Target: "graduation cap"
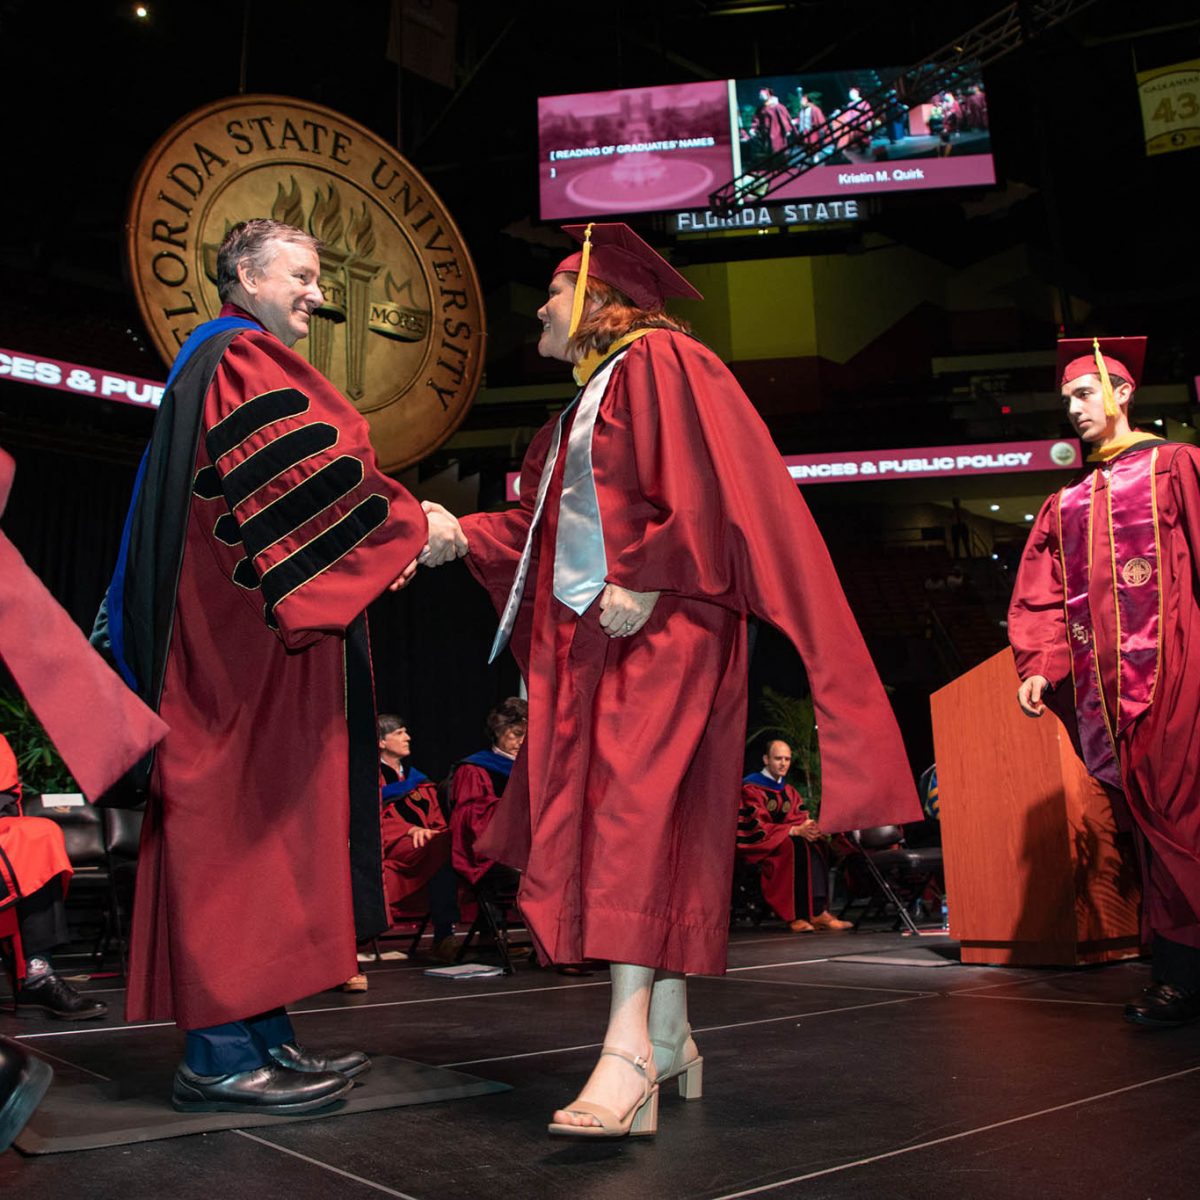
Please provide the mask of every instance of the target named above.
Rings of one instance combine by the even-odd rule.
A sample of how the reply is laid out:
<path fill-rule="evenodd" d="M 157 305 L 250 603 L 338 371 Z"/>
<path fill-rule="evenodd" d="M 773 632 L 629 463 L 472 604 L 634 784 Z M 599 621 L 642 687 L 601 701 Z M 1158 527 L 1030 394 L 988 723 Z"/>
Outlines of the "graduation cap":
<path fill-rule="evenodd" d="M 563 260 L 552 273 L 573 272 L 578 273 L 570 330 L 573 336 L 581 319 L 585 296 L 585 285 L 589 278 L 607 284 L 628 296 L 639 308 L 657 310 L 662 308 L 667 297 L 703 299 L 702 294 L 625 223 L 592 223 L 587 225 L 564 225 L 563 231 L 582 244 L 582 249 Z"/>
<path fill-rule="evenodd" d="M 1115 417 L 1118 411 L 1113 396 L 1111 377 L 1115 375 L 1127 380 L 1134 389 L 1138 388 L 1145 360 L 1147 337 L 1128 337 L 1060 339 L 1057 344 L 1057 361 L 1061 387 L 1084 375 L 1095 375 L 1100 378 L 1106 415 Z"/>

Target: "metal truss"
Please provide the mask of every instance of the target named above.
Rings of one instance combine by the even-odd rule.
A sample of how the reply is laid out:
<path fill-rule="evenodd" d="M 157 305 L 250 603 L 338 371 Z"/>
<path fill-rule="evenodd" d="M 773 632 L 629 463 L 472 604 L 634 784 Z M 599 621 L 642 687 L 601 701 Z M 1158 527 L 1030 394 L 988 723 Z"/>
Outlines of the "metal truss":
<path fill-rule="evenodd" d="M 828 121 L 803 147 L 788 147 L 766 158 L 753 169 L 717 189 L 708 197 L 711 208 L 722 217 L 749 203 L 757 203 L 820 164 L 839 143 L 856 136 L 867 137 L 880 123 L 903 116 L 909 109 L 977 78 L 978 72 L 1026 42 L 1090 6 L 1096 0 L 1025 0 L 1010 4 L 897 77 L 894 81 L 862 95 L 862 108 L 840 114 L 836 124 Z"/>

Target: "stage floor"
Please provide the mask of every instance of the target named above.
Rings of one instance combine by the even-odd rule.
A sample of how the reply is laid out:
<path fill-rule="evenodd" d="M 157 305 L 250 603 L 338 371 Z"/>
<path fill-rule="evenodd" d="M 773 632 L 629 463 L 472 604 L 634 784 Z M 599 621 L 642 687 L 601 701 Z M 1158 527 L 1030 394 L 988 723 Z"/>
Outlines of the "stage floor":
<path fill-rule="evenodd" d="M 503 1094 L 243 1131 L 230 1131 L 109 1149 L 26 1158 L 12 1151 L 0 1157 L 0 1193 L 42 1199 L 72 1196 L 93 1200 L 209 1200 L 407 1197 L 413 1200 L 596 1200 L 773 1197 L 963 1200 L 1023 1199 L 1194 1200 L 1200 1184 L 1200 1028 L 1148 1033 L 1120 1020 L 1121 1004 L 1150 980 L 1145 963 L 1076 970 L 919 966 L 833 961 L 840 954 L 908 951 L 914 943 L 891 932 L 797 936 L 766 926 L 734 931 L 728 976 L 690 982 L 692 1020 L 705 1061 L 705 1098 L 685 1104 L 668 1085 L 657 1137 L 606 1143 L 551 1140 L 544 1127 L 553 1108 L 572 1099 L 592 1064 L 609 998 L 606 974 L 574 979 L 522 965 L 514 977 L 455 982 L 424 977 L 420 960 L 367 967 L 372 987 L 364 996 L 325 993 L 293 1008 L 301 1040 L 315 1048 L 356 1048 L 454 1068 L 513 1086 Z M 181 1046 L 174 1027 L 126 1026 L 119 1019 L 122 995 L 110 982 L 84 985 L 102 992 L 113 1010 L 106 1022 L 73 1027 L 37 1017 L 0 1016 L 0 1029 L 49 1059 L 61 1080 L 161 1069 L 166 1086 Z"/>

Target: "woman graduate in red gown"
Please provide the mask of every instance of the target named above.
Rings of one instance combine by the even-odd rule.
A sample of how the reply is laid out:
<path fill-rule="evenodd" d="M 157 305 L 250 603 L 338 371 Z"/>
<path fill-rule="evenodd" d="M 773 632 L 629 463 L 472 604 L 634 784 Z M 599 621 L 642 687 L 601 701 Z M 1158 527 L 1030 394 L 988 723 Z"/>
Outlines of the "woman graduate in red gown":
<path fill-rule="evenodd" d="M 551 1133 L 606 1137 L 655 1132 L 658 1083 L 678 1076 L 684 1097 L 699 1097 L 702 1062 L 687 1022 L 684 974 L 724 972 L 747 694 L 746 615 L 752 613 L 782 629 L 805 658 L 820 724 L 824 787 L 823 823 L 835 830 L 916 818 L 917 800 L 895 721 L 816 528 L 762 422 L 722 362 L 663 311 L 665 297 L 700 295 L 626 225 L 612 224 L 567 229 L 584 247 L 557 267 L 542 309 L 539 353 L 573 364 L 581 393 L 535 437 L 523 462 L 519 508 L 463 519 L 471 550 L 466 561 L 502 613 L 494 654 L 508 637 L 529 685 L 530 731 L 486 838 L 487 853 L 524 871 L 519 902 L 543 960 L 561 963 L 603 958 L 613 964 L 610 1020 L 601 1056 L 578 1100 L 555 1113 Z"/>

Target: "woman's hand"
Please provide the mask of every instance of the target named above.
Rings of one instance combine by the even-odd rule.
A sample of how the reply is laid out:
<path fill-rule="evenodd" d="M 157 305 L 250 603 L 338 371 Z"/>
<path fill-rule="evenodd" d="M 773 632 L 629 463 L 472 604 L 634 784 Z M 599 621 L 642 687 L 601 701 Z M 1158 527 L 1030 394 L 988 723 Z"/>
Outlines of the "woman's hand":
<path fill-rule="evenodd" d="M 431 841 L 438 831 L 424 827 L 414 826 L 408 830 L 408 834 L 413 841 L 414 847 L 420 848 L 427 844 Z"/>
<path fill-rule="evenodd" d="M 649 618 L 661 593 L 657 592 L 635 592 L 610 583 L 605 586 L 600 598 L 600 626 L 611 637 L 628 637 L 639 631 Z"/>

